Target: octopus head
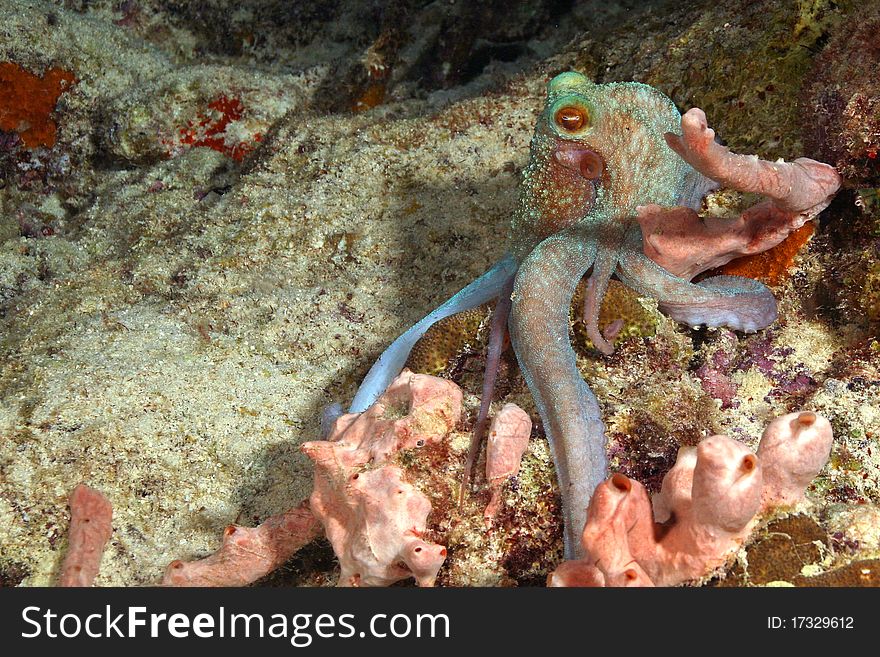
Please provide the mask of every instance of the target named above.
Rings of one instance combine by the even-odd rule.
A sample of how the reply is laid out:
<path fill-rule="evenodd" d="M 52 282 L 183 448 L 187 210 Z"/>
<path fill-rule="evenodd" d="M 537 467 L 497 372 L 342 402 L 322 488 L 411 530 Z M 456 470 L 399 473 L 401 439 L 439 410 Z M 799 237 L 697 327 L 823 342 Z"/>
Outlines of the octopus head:
<path fill-rule="evenodd" d="M 604 171 L 604 163 L 599 155 L 565 135 L 561 136 L 544 112 L 539 119 L 532 142 L 529 163 L 524 172 L 519 206 L 511 221 L 511 249 L 516 257 L 523 258 L 543 239 L 581 221 L 592 209 L 596 196 L 596 188 Z M 572 127 L 581 117 L 572 113 L 564 118 Z M 583 79 L 579 74 L 567 74 Z"/>
<path fill-rule="evenodd" d="M 566 72 L 554 77 L 548 85 L 548 99 L 538 126 L 555 141 L 553 157 L 558 164 L 588 180 L 594 181 L 606 194 L 610 193 L 614 205 L 631 207 L 660 199 L 674 201 L 681 187 L 688 166 L 665 144 L 664 133 L 679 131 L 680 114 L 670 99 L 655 89 L 639 83 L 595 84 L 580 73 Z"/>
<path fill-rule="evenodd" d="M 591 147 L 588 137 L 593 132 L 593 104 L 589 99 L 591 90 L 596 86 L 587 77 L 575 72 L 566 72 L 555 77 L 548 85 L 548 102 L 540 123 L 554 142 L 553 157 L 556 163 L 589 181 L 600 181 L 605 173 L 605 161 L 602 155 Z"/>

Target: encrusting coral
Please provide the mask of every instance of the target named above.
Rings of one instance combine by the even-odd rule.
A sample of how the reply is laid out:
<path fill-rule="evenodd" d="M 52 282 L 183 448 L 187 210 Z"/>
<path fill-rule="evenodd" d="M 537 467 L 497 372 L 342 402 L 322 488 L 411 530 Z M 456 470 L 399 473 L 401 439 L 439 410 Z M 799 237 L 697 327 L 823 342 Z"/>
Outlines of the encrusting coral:
<path fill-rule="evenodd" d="M 51 116 L 60 95 L 69 89 L 77 81 L 72 73 L 59 68 L 50 68 L 41 76 L 35 75 L 13 62 L 0 62 L 0 131 L 18 133 L 26 147 L 33 148 L 41 146 L 52 147 L 55 143 L 57 127 Z"/>
<path fill-rule="evenodd" d="M 484 346 L 488 318 L 491 314 L 488 304 L 446 318 L 437 322 L 416 342 L 404 366 L 415 372 L 437 375 L 448 369 L 464 352 Z"/>
<path fill-rule="evenodd" d="M 829 421 L 814 413 L 807 411 L 778 417 L 766 428 L 756 454 L 738 441 L 719 435 L 705 439 L 695 448 L 683 448 L 674 466 L 667 474 L 652 504 L 643 485 L 617 473 L 598 487 L 592 499 L 582 537 L 585 558 L 564 563 L 547 579 L 551 586 L 669 586 L 705 577 L 724 564 L 750 534 L 762 516 L 778 508 L 790 508 L 802 501 L 804 490 L 829 458 L 833 437 Z"/>

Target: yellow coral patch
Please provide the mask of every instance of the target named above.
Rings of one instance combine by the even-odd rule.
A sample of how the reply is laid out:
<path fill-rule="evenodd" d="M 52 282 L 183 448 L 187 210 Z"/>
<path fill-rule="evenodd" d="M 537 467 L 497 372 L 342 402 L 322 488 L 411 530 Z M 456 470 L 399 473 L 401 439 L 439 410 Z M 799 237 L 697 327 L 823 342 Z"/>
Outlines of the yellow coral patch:
<path fill-rule="evenodd" d="M 621 283 L 612 280 L 600 307 L 599 328 L 603 329 L 617 320 L 623 320 L 623 325 L 616 340 L 621 340 L 634 337 L 647 337 L 655 334 L 658 320 L 658 314 L 649 310 L 642 305 L 637 294 Z M 576 351 L 583 351 L 594 348 L 586 332 L 586 326 L 582 318 L 582 313 L 585 284 L 583 280 L 576 290 L 570 311 L 573 335 L 573 345 Z"/>
<path fill-rule="evenodd" d="M 413 347 L 405 366 L 415 372 L 438 375 L 447 370 L 456 359 L 467 351 L 482 348 L 487 338 L 489 320 L 491 316 L 490 305 L 486 304 L 470 310 L 450 316 L 434 324 Z"/>

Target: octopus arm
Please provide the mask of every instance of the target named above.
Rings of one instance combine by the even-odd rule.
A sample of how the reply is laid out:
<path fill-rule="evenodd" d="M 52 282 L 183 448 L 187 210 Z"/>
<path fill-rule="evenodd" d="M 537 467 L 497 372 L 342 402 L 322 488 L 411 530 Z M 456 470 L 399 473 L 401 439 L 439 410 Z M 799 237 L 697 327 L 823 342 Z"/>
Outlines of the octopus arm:
<path fill-rule="evenodd" d="M 684 182 L 676 204 L 696 211 L 700 210 L 703 198 L 709 193 L 718 189 L 721 185 L 716 181 L 711 179 L 695 169 L 691 168 L 685 175 Z"/>
<path fill-rule="evenodd" d="M 569 338 L 569 309 L 576 286 L 597 257 L 595 235 L 590 233 L 593 226 L 572 226 L 542 241 L 523 262 L 515 281 L 509 325 L 512 343 L 522 371 L 538 407 L 554 459 L 562 500 L 565 529 L 565 550 L 567 555 L 577 555 L 581 549 L 578 533 L 585 523 L 586 509 L 593 490 L 605 477 L 606 465 L 604 428 L 597 399 L 581 377 Z"/>
<path fill-rule="evenodd" d="M 695 284 L 672 274 L 655 263 L 644 255 L 641 244 L 642 236 L 637 229 L 628 234 L 629 247 L 622 250 L 618 266 L 617 275 L 623 283 L 640 294 L 658 299 L 660 310 L 675 320 L 692 326 L 705 325 L 711 327 L 726 326 L 735 330 L 754 331 L 765 327 L 775 321 L 777 314 L 776 301 L 768 288 L 755 280 L 733 276 L 714 276 Z"/>
<path fill-rule="evenodd" d="M 465 465 L 460 492 L 459 503 L 463 504 L 468 489 L 471 483 L 473 470 L 482 443 L 488 427 L 488 417 L 501 357 L 503 351 L 511 305 L 511 297 L 514 281 L 512 276 L 501 290 L 493 315 L 490 330 L 485 372 L 482 389 L 481 403 L 475 424 Z"/>
<path fill-rule="evenodd" d="M 587 289 L 584 302 L 583 319 L 586 326 L 587 334 L 594 346 L 603 354 L 610 355 L 614 352 L 614 348 L 599 329 L 598 324 L 601 303 L 607 291 L 610 280 L 615 271 L 617 263 L 617 250 L 605 249 L 599 249 L 592 267 L 592 273 L 587 282 Z"/>
<path fill-rule="evenodd" d="M 358 390 L 349 409 L 349 413 L 360 413 L 370 407 L 386 389 L 389 384 L 401 371 L 414 345 L 425 332 L 436 322 L 447 317 L 484 304 L 499 296 L 507 283 L 514 277 L 518 265 L 512 255 L 507 254 L 485 273 L 473 281 L 402 334 L 383 352 L 371 368 Z"/>

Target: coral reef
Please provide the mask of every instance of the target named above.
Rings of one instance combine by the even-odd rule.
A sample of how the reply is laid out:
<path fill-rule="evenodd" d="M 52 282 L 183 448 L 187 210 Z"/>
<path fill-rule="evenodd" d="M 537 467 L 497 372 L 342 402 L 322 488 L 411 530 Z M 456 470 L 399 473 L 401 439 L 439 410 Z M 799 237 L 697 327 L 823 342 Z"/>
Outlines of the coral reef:
<path fill-rule="evenodd" d="M 770 418 L 805 407 L 827 416 L 836 434 L 829 465 L 810 485 L 811 518 L 828 536 L 826 553 L 801 578 L 861 584 L 859 564 L 878 558 L 877 546 L 854 513 L 880 504 L 880 471 L 878 186 L 868 151 L 876 55 L 869 41 L 872 8 L 845 0 L 754 0 L 538 3 L 490 3 L 494 18 L 458 3 L 338 1 L 251 2 L 232 12 L 228 2 L 6 0 L 0 4 L 4 60 L 38 78 L 59 67 L 77 79 L 51 105 L 55 145 L 28 147 L 17 129 L 0 128 L 0 477 L 0 582 L 5 587 L 55 584 L 66 545 L 66 496 L 82 480 L 108 494 L 116 519 L 95 585 L 155 585 L 172 560 L 202 558 L 218 549 L 225 526 L 256 528 L 311 495 L 314 466 L 298 447 L 321 436 L 321 409 L 350 399 L 370 363 L 395 336 L 498 260 L 547 81 L 562 70 L 581 70 L 597 83 L 642 80 L 663 91 L 681 111 L 699 105 L 729 148 L 773 159 L 799 154 L 845 166 L 848 186 L 813 224 L 816 231 L 774 286 L 780 316 L 773 328 L 754 335 L 679 326 L 659 313 L 656 303 L 612 283 L 600 327 L 625 319 L 610 357 L 587 345 L 581 303 L 572 327 L 577 369 L 595 393 L 607 431 L 609 467 L 657 492 L 679 449 L 721 432 L 753 447 Z M 463 423 L 444 440 L 398 453 L 394 460 L 431 504 L 426 536 L 448 550 L 437 585 L 540 586 L 561 559 L 560 500 L 545 431 L 512 353 L 503 354 L 491 411 L 515 402 L 533 418 L 533 432 L 517 475 L 506 479 L 491 529 L 482 517 L 491 495 L 479 460 L 473 490 L 461 509 L 456 501 L 485 366 L 481 340 L 450 321 L 428 361 L 463 389 Z M 340 575 L 331 545 L 319 537 L 258 584 L 335 585 Z M 730 199 L 725 216 L 734 221 L 757 199 L 718 192 L 706 201 Z M 768 283 L 773 266 L 759 263 L 747 273 Z"/>
<path fill-rule="evenodd" d="M 880 45 L 876 37 L 880 24 L 880 9 L 872 2 L 861 6 L 833 31 L 827 45 L 816 58 L 801 95 L 804 131 L 808 144 L 821 158 L 834 164 L 850 186 L 875 187 L 880 183 L 880 88 L 876 74 L 877 63 L 880 58 Z"/>
<path fill-rule="evenodd" d="M 644 486 L 617 473 L 598 487 L 592 499 L 582 537 L 586 556 L 582 560 L 565 562 L 549 577 L 549 585 L 638 586 L 667 586 L 705 577 L 724 564 L 746 539 L 758 521 L 758 516 L 780 508 L 791 508 L 803 499 L 804 489 L 824 465 L 830 452 L 833 436 L 829 422 L 809 411 L 779 417 L 766 428 L 756 455 L 744 445 L 723 435 L 707 438 L 695 448 L 681 450 L 675 466 L 666 475 L 652 505 Z"/>
<path fill-rule="evenodd" d="M 73 490 L 70 496 L 69 503 L 71 517 L 69 526 L 67 554 L 61 567 L 58 584 L 65 587 L 87 587 L 92 585 L 98 573 L 105 546 L 112 533 L 112 505 L 102 493 L 83 484 L 79 484 Z"/>
<path fill-rule="evenodd" d="M 600 308 L 613 274 L 638 293 L 656 298 L 662 311 L 681 323 L 752 331 L 765 328 L 777 319 L 777 303 L 766 287 L 749 279 L 721 275 L 690 284 L 694 276 L 743 255 L 759 253 L 775 246 L 827 207 L 840 185 L 840 177 L 831 166 L 808 158 L 773 162 L 734 153 L 717 142 L 702 110 L 696 107 L 681 115 L 658 90 L 636 83 L 596 84 L 578 72 L 559 73 L 548 83 L 546 107 L 537 120 L 516 211 L 511 216 L 508 251 L 496 264 L 399 336 L 375 361 L 352 401 L 351 411 L 361 411 L 378 396 L 401 366 L 415 343 L 435 321 L 497 299 L 492 321 L 482 399 L 464 477 L 466 488 L 482 437 L 504 339 L 509 329 L 512 346 L 540 413 L 555 456 L 568 529 L 565 543 L 572 557 L 578 550 L 573 528 L 606 470 L 604 427 L 595 395 L 582 380 L 568 336 L 570 305 L 578 284 L 588 271 L 583 312 L 585 330 L 594 346 L 607 356 L 614 352 L 611 343 L 624 324 L 617 319 L 600 332 Z M 693 208 L 709 189 L 718 186 L 768 197 L 742 214 L 738 222 L 704 222 Z"/>

